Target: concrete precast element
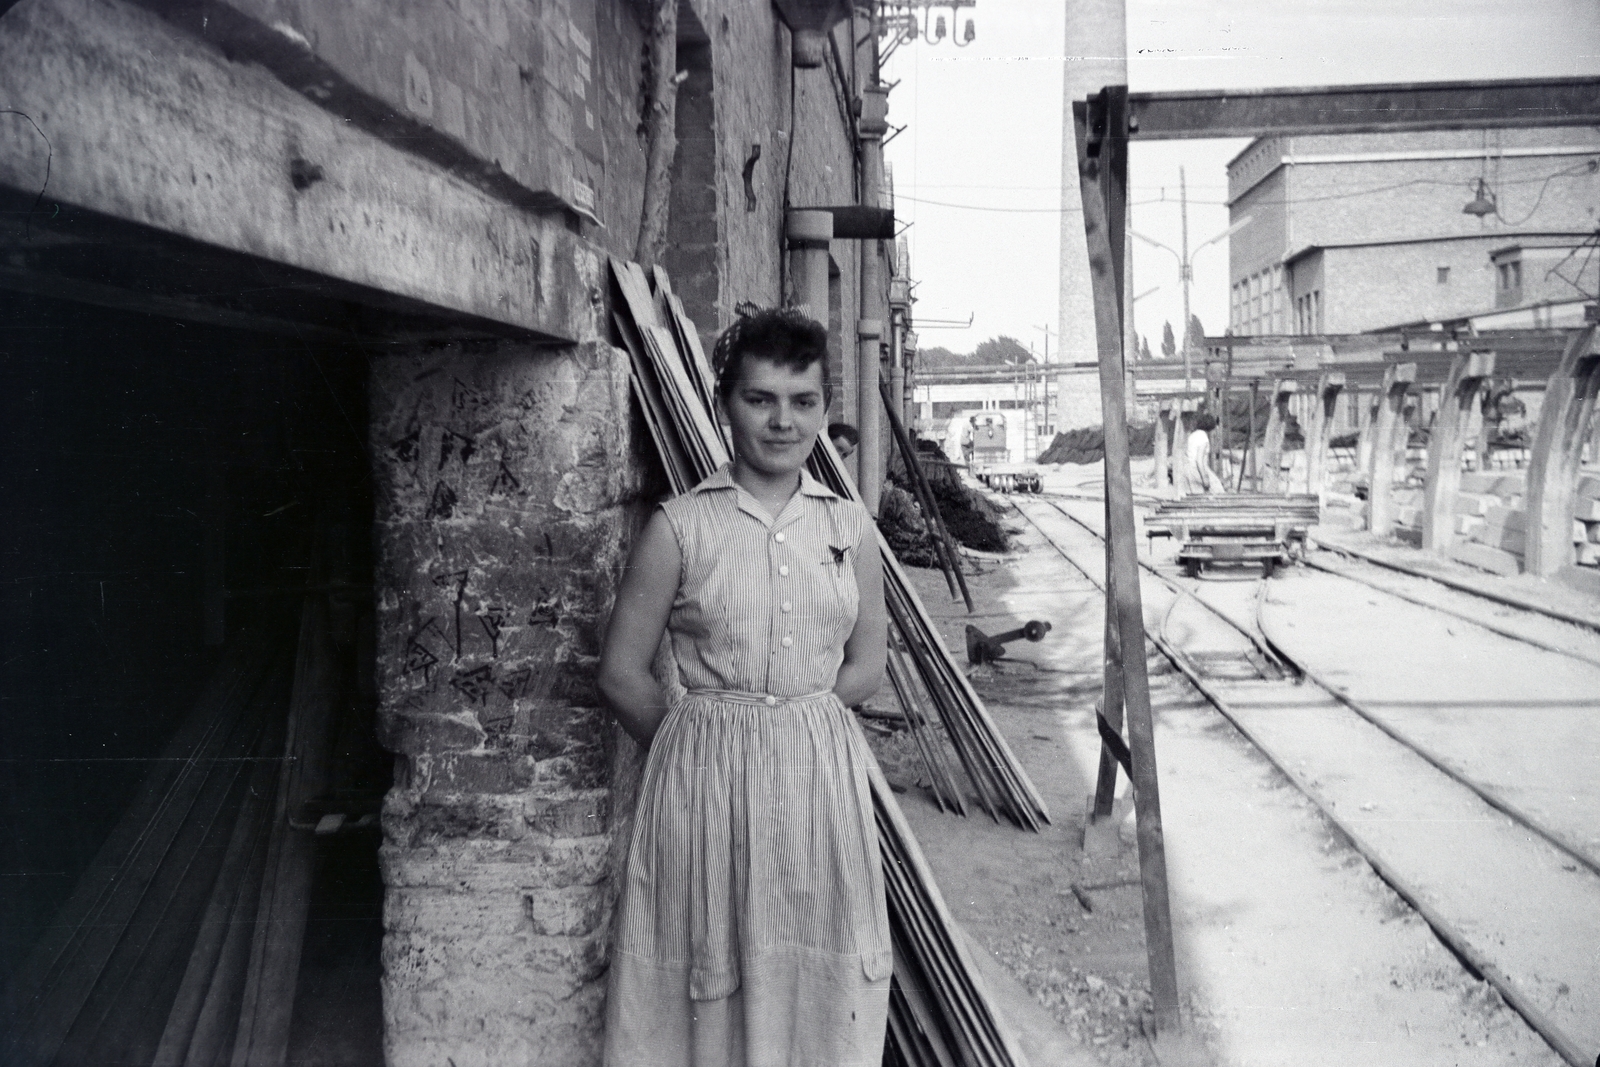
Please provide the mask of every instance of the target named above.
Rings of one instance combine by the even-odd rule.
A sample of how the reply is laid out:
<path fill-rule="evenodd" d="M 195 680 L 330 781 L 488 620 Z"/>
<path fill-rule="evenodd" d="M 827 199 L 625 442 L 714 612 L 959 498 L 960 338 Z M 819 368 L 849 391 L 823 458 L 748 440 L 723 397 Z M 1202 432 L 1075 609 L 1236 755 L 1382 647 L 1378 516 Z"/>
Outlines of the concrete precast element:
<path fill-rule="evenodd" d="M 1368 433 L 1363 432 L 1363 444 L 1370 442 L 1366 455 L 1366 472 L 1368 479 L 1368 529 L 1378 536 L 1386 538 L 1390 535 L 1395 513 L 1392 491 L 1396 471 L 1404 464 L 1406 440 L 1409 432 L 1405 412 L 1411 384 L 1416 380 L 1416 363 L 1394 364 L 1387 369 L 1378 396 L 1376 418 Z"/>
<path fill-rule="evenodd" d="M 1451 519 L 1460 484 L 1462 445 L 1479 394 L 1486 379 L 1494 373 L 1495 357 L 1494 352 L 1461 352 L 1454 357 L 1448 376 L 1440 391 L 1440 408 L 1430 435 L 1422 521 L 1422 548 L 1437 552 L 1447 551 L 1455 537 Z"/>
<path fill-rule="evenodd" d="M 1579 889 L 1572 889 L 1570 856 L 1593 868 L 1593 862 L 1487 814 L 1495 808 L 1516 818 L 1519 808 L 1507 803 L 1490 804 L 1482 785 L 1454 773 L 1436 774 L 1444 762 L 1428 748 L 1362 715 L 1350 714 L 1348 726 L 1326 713 L 1285 715 L 1285 709 L 1317 696 L 1315 689 L 1284 705 L 1281 690 L 1199 676 L 1190 664 L 1194 638 L 1185 634 L 1171 641 L 1152 628 L 1149 634 L 1204 693 L 1342 829 L 1383 878 L 1396 888 L 1454 950 L 1487 977 L 1571 1065 L 1587 1067 L 1583 1045 L 1600 1042 L 1599 1013 L 1563 1000 L 1579 981 L 1592 990 L 1599 964 L 1586 953 L 1575 959 L 1571 939 L 1552 935 L 1543 908 L 1584 930 L 1600 931 L 1600 881 L 1592 870 L 1578 873 Z M 1452 826 L 1447 847 L 1440 847 L 1441 830 L 1419 825 L 1419 818 L 1365 820 L 1359 812 L 1376 810 L 1376 804 L 1349 802 L 1348 794 L 1364 790 L 1393 795 L 1394 811 L 1422 807 L 1422 821 Z M 1245 594 L 1247 617 L 1229 623 L 1242 637 L 1252 622 L 1255 583 L 1199 583 L 1213 612 L 1217 594 L 1235 585 Z M 1076 507 L 1068 516 L 1094 535 L 1091 509 Z M 1176 583 L 1150 575 L 1153 602 Z M 1074 552 L 1072 562 L 1090 575 L 1095 555 Z M 1407 661 L 1401 668 L 1408 678 L 1426 680 L 1439 672 L 1418 671 Z M 1394 659 L 1374 651 L 1353 660 L 1367 665 Z M 1346 740 L 1336 745 L 1310 737 L 1331 730 Z M 1339 706 L 1342 694 L 1312 700 L 1324 709 Z M 1476 859 L 1486 854 L 1502 858 L 1489 873 Z M 1538 766 L 1528 766 L 1520 777 L 1523 782 L 1539 780 Z M 1519 878 L 1495 880 L 1496 871 L 1517 870 Z M 1470 812 L 1475 804 L 1486 813 L 1473 818 L 1448 812 Z M 1486 655 L 1476 662 L 1503 664 L 1503 656 Z M 1479 728 L 1477 735 L 1498 738 L 1498 730 Z M 1477 836 L 1465 836 L 1459 826 L 1475 827 Z M 1338 764 L 1320 774 L 1303 769 Z M 1163 625 L 1147 609 L 1147 625 Z M 1214 633 L 1215 624 L 1201 622 L 1203 633 Z M 1250 687 L 1235 694 L 1228 688 L 1237 683 Z M 1343 625 L 1338 632 L 1356 632 L 1360 626 Z M 1374 765 L 1390 773 L 1373 777 Z M 1367 624 L 1369 636 L 1383 628 Z M 1406 770 L 1408 760 L 1423 770 Z"/>
<path fill-rule="evenodd" d="M 1592 324 L 1572 336 L 1546 388 L 1528 472 L 1524 570 L 1542 578 L 1574 562 L 1571 529 L 1581 457 L 1600 395 L 1600 350 L 1596 346 L 1598 326 Z"/>
<path fill-rule="evenodd" d="M 1326 465 L 1337 403 L 1345 384 L 1344 373 L 1336 371 L 1324 371 L 1319 377 L 1316 394 L 1312 399 L 1311 423 L 1305 435 L 1305 446 L 1307 453 L 1307 492 L 1320 495 L 1325 487 Z"/>

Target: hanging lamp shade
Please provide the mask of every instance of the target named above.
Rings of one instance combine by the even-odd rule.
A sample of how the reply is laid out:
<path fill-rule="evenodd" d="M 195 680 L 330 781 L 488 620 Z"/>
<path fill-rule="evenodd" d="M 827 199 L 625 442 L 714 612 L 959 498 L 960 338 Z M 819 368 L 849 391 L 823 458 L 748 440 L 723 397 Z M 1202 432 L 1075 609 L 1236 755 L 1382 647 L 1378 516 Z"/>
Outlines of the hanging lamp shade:
<path fill-rule="evenodd" d="M 1495 200 L 1485 181 L 1479 178 L 1475 197 L 1463 207 L 1462 212 L 1473 215 L 1481 219 L 1497 212 L 1497 206 Z"/>
<path fill-rule="evenodd" d="M 822 67 L 826 35 L 852 10 L 850 0 L 772 0 L 779 16 L 792 35 L 792 62 L 795 67 L 808 69 Z"/>

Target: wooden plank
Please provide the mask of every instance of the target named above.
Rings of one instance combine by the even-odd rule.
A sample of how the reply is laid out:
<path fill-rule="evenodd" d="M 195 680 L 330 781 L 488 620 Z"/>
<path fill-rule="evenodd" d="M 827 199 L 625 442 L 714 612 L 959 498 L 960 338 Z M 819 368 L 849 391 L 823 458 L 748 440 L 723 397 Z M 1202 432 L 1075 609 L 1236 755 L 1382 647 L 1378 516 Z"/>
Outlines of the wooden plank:
<path fill-rule="evenodd" d="M 257 688 L 226 745 L 207 769 L 206 781 L 150 883 L 59 1052 L 58 1061 L 68 1063 L 142 1062 L 159 1037 L 162 1017 L 179 981 L 177 970 L 190 951 L 196 931 L 194 920 L 202 912 L 232 829 L 232 815 L 242 801 L 254 753 L 272 710 L 280 709 L 283 674 L 275 671 Z"/>
<path fill-rule="evenodd" d="M 205 713 L 196 736 L 169 775 L 164 767 L 152 776 L 154 787 L 142 791 L 112 837 L 108 868 L 88 871 L 81 886 L 30 962 L 16 996 L 9 1028 L 14 1045 L 7 1058 L 9 1064 L 42 1066 L 53 1061 L 114 952 L 206 781 L 206 772 L 231 735 L 234 726 L 245 710 L 244 686 L 258 685 L 265 666 L 265 639 L 251 640 L 246 647 L 251 656 L 239 673 L 230 672 L 199 706 Z"/>
<path fill-rule="evenodd" d="M 1124 388 L 1123 332 L 1121 314 L 1123 227 L 1126 221 L 1127 87 L 1108 87 L 1100 98 L 1101 133 L 1098 158 L 1089 156 L 1088 104 L 1075 101 L 1073 108 L 1083 212 L 1095 306 L 1105 447 L 1108 566 L 1108 614 L 1116 617 L 1122 655 L 1120 664 L 1132 766 L 1149 972 L 1156 1024 L 1160 1031 L 1176 1031 L 1181 1025 L 1148 679 Z"/>
<path fill-rule="evenodd" d="M 234 925 L 234 915 L 259 842 L 264 840 L 277 771 L 274 761 L 266 758 L 282 751 L 282 728 L 271 728 L 264 734 L 257 760 L 249 778 L 248 791 L 235 816 L 233 829 L 216 879 L 199 922 L 197 934 L 156 1047 L 149 1055 L 150 1067 L 182 1067 L 191 1042 L 196 1033 L 209 990 L 217 976 L 227 938 Z"/>
<path fill-rule="evenodd" d="M 284 755 L 270 825 L 268 851 L 232 1067 L 282 1067 L 286 1058 L 310 893 L 315 841 L 309 833 L 292 829 L 289 822 L 303 788 L 304 776 L 323 762 L 339 687 L 324 597 L 312 594 L 304 599 L 285 737 Z"/>

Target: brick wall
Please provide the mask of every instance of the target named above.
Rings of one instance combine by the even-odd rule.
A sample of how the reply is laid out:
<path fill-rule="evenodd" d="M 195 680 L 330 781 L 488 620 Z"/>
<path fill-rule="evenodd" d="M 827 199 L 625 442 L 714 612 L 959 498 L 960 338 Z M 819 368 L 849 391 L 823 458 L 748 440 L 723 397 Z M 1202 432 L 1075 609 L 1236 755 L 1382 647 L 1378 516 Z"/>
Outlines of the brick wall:
<path fill-rule="evenodd" d="M 382 359 L 374 367 L 372 445 L 378 494 L 380 678 L 384 743 L 398 755 L 398 775 L 384 812 L 386 1042 L 391 1064 L 591 1064 L 598 1061 L 615 877 L 623 861 L 640 754 L 614 726 L 591 685 L 621 563 L 646 504 L 664 492 L 647 439 L 630 420 L 626 358 L 600 341 L 598 315 L 586 343 L 561 349 L 451 348 Z M 788 37 L 766 6 L 707 1 L 685 19 L 680 67 L 691 71 L 681 90 L 668 269 L 708 342 L 731 321 L 739 301 L 779 301 L 785 163 L 790 122 Z M 642 37 L 635 6 L 617 0 L 596 10 L 595 94 L 601 103 L 605 169 L 595 180 L 600 227 L 584 227 L 595 246 L 585 279 L 604 291 L 602 251 L 631 257 L 637 232 L 644 150 L 638 129 Z M 854 201 L 851 147 L 827 71 L 799 71 L 795 104 L 799 134 L 789 177 L 792 203 L 835 204 Z M 836 241 L 842 318 L 852 337 L 857 301 L 856 243 Z M 742 170 L 753 142 L 763 146 L 752 180 L 757 206 L 748 210 Z"/>
<path fill-rule="evenodd" d="M 647 485 L 630 422 L 625 357 L 601 342 L 551 352 L 506 345 L 483 351 L 446 350 L 383 358 L 373 368 L 371 441 L 377 497 L 380 726 L 383 744 L 397 754 L 397 781 L 384 806 L 386 1046 L 390 1064 L 594 1063 L 601 1031 L 616 814 L 610 801 L 619 742 L 592 682 L 622 554 Z"/>

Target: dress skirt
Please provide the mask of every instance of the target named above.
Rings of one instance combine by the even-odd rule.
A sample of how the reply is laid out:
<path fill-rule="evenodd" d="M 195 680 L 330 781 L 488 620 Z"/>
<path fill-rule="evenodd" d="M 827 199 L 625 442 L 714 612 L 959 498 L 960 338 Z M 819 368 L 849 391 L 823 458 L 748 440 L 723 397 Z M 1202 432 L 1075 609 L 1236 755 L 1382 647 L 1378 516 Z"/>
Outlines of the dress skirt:
<path fill-rule="evenodd" d="M 892 959 L 879 850 L 867 772 L 871 756 L 854 718 L 832 692 L 769 703 L 762 696 L 696 689 L 673 708 L 654 739 L 644 772 L 618 914 L 607 1002 L 606 1063 L 615 1067 L 876 1067 L 882 1057 Z"/>

